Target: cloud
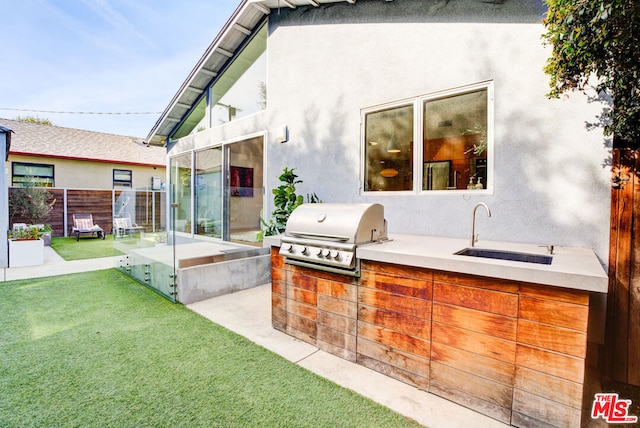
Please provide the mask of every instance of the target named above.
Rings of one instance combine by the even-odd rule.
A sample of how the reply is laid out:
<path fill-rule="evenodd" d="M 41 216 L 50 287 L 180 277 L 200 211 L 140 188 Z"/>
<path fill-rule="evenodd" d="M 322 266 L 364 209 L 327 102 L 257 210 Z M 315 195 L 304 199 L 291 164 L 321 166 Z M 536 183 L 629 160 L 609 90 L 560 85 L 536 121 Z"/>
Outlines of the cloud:
<path fill-rule="evenodd" d="M 105 34 L 99 31 L 99 26 L 85 15 L 83 8 L 76 8 L 64 9 L 53 4 L 53 2 L 46 0 L 39 0 L 40 5 L 48 12 L 46 22 L 43 27 L 43 30 L 56 32 L 51 36 L 60 44 L 58 49 L 68 56 L 77 53 L 86 52 L 86 47 L 83 51 L 82 45 L 88 44 L 97 48 L 118 54 L 124 54 L 128 49 L 122 45 L 112 41 L 117 34 Z M 62 28 L 75 35 L 75 38 L 67 38 L 57 32 L 58 28 Z M 43 37 L 45 32 L 39 31 L 37 37 Z"/>
<path fill-rule="evenodd" d="M 84 4 L 91 9 L 101 18 L 107 22 L 119 33 L 123 33 L 132 35 L 144 42 L 154 49 L 157 47 L 154 43 L 138 31 L 134 25 L 117 10 L 112 5 L 108 0 L 83 0 Z"/>

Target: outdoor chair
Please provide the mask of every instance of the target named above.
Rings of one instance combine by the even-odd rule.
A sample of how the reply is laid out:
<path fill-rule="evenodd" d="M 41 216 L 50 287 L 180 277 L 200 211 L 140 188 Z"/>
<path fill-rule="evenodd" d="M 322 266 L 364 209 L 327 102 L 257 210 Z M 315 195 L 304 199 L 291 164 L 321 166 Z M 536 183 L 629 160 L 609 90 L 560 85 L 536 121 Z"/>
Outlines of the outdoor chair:
<path fill-rule="evenodd" d="M 76 241 L 79 241 L 80 234 L 89 234 L 93 235 L 95 234 L 98 238 L 105 239 L 105 234 L 103 229 L 98 225 L 93 223 L 92 214 L 73 214 L 73 220 L 74 224 L 72 228 L 72 234 L 76 236 Z"/>
<path fill-rule="evenodd" d="M 141 232 L 145 228 L 142 226 L 140 226 L 135 223 L 132 223 L 131 219 L 127 216 L 122 217 L 114 217 L 114 236 L 121 237 L 128 234 L 128 235 Z"/>

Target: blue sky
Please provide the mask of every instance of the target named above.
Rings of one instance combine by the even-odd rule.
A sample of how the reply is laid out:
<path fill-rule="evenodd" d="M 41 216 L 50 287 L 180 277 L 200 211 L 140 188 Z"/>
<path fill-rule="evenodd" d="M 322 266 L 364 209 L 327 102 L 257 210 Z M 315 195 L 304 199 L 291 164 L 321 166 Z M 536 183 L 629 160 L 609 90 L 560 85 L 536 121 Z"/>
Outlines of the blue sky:
<path fill-rule="evenodd" d="M 50 119 L 55 125 L 145 138 L 160 115 L 105 115 L 71 114 L 6 110 L 7 108 L 55 111 L 90 112 L 162 112 L 206 49 L 239 4 L 239 0 L 0 0 L 1 21 L 0 26 L 0 117 L 12 119 L 18 116 L 36 116 Z"/>

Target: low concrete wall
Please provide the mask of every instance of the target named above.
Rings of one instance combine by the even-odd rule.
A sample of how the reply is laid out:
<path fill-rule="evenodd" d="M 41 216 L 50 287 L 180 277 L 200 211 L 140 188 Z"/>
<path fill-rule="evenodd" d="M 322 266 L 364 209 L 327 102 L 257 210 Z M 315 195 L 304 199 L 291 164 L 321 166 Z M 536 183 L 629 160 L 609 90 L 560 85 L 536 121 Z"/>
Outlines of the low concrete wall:
<path fill-rule="evenodd" d="M 250 288 L 271 282 L 271 266 L 270 255 L 267 254 L 201 265 L 178 269 L 177 301 L 184 304 L 188 304 L 214 297 Z"/>

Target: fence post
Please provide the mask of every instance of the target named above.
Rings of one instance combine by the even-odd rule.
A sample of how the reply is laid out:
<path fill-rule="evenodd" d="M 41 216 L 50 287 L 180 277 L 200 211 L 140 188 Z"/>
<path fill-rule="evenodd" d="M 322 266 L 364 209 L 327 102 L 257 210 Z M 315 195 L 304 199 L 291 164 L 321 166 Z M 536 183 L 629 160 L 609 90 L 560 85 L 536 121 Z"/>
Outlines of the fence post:
<path fill-rule="evenodd" d="M 64 237 L 68 237 L 68 207 L 67 192 L 67 188 L 63 188 L 63 219 Z"/>
<path fill-rule="evenodd" d="M 152 198 L 152 232 L 156 232 L 156 192 L 152 190 L 151 194 Z"/>
<path fill-rule="evenodd" d="M 111 212 L 111 216 L 112 222 L 116 222 L 115 221 L 115 212 L 116 206 L 115 208 L 116 201 L 115 192 L 115 188 L 113 188 L 112 191 L 112 195 Z M 116 231 L 115 225 L 112 223 L 112 232 L 114 236 L 114 240 L 115 239 Z"/>

